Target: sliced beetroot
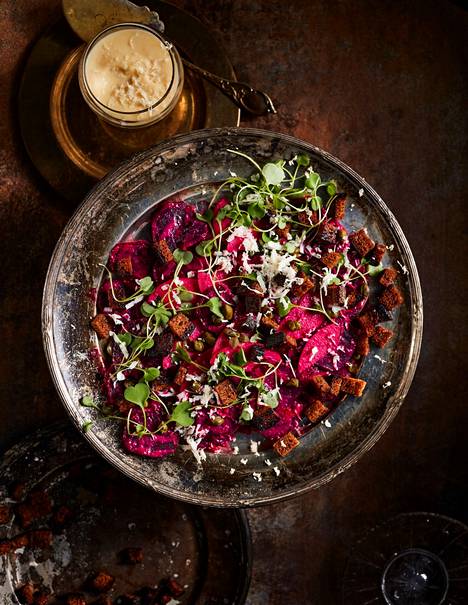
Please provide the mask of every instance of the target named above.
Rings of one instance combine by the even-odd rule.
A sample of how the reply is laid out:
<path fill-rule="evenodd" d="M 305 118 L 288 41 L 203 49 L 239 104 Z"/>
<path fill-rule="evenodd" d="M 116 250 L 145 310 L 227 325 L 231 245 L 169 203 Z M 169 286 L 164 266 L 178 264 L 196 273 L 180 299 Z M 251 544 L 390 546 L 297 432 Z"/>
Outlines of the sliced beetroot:
<path fill-rule="evenodd" d="M 343 331 L 335 353 L 329 353 L 317 362 L 317 368 L 328 371 L 333 373 L 342 370 L 349 361 L 350 360 L 355 349 L 355 342 L 351 335 L 347 331 Z"/>
<path fill-rule="evenodd" d="M 306 310 L 295 307 L 288 314 L 281 322 L 280 325 L 281 330 L 294 338 L 299 339 L 306 337 L 310 337 L 319 327 L 323 325 L 326 320 L 322 313 L 313 311 Z M 295 330 L 290 330 L 288 326 L 289 322 L 297 322 L 300 324 L 300 328 Z M 308 300 L 301 302 L 301 306 L 308 306 L 310 303 L 310 298 L 307 294 Z"/>
<path fill-rule="evenodd" d="M 191 248 L 208 239 L 210 234 L 209 228 L 207 224 L 201 221 L 195 219 L 188 223 L 184 232 L 183 238 L 179 246 L 182 249 L 186 250 Z"/>
<path fill-rule="evenodd" d="M 314 370 L 319 362 L 332 351 L 336 351 L 337 347 L 339 346 L 343 331 L 343 322 L 335 324 L 331 323 L 317 330 L 310 338 L 306 344 L 300 356 L 298 364 L 298 374 L 301 379 L 305 379 L 314 375 Z"/>
<path fill-rule="evenodd" d="M 168 244 L 172 251 L 177 247 L 183 239 L 185 229 L 188 222 L 194 219 L 194 212 L 192 208 L 184 202 L 178 201 L 166 202 L 157 210 L 153 216 L 151 224 L 151 229 L 153 241 L 158 241 L 165 240 Z"/>
<path fill-rule="evenodd" d="M 123 446 L 128 452 L 142 456 L 156 458 L 168 456 L 174 453 L 178 444 L 179 438 L 176 432 L 170 430 L 162 434 L 138 436 L 130 435 L 125 427 L 123 435 Z M 147 426 L 150 431 L 155 431 L 158 427 L 162 418 L 162 410 L 159 404 L 155 403 L 149 405 L 146 411 Z M 143 423 L 143 413 L 139 407 L 132 409 L 130 417 L 131 421 L 141 424 Z"/>
<path fill-rule="evenodd" d="M 112 250 L 109 257 L 109 269 L 113 272 L 118 272 L 120 262 L 130 258 L 131 268 L 131 276 L 135 279 L 139 279 L 152 274 L 153 254 L 151 246 L 146 240 L 138 240 L 130 242 L 123 242 L 116 245 Z"/>

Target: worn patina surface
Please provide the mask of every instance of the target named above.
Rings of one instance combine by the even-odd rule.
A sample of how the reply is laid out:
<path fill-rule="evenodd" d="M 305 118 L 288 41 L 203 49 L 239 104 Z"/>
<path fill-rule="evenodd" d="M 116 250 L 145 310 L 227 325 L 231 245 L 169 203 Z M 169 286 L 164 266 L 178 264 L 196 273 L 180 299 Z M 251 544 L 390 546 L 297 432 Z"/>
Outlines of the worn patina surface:
<path fill-rule="evenodd" d="M 269 92 L 277 105 L 278 116 L 242 121 L 244 125 L 269 128 L 301 137 L 337 155 L 372 183 L 395 213 L 413 249 L 422 282 L 425 305 L 425 333 L 419 366 L 412 388 L 399 415 L 381 441 L 349 471 L 324 487 L 295 500 L 250 512 L 256 559 L 249 605 L 340 604 L 341 580 L 349 549 L 366 528 L 400 511 L 419 510 L 443 512 L 467 522 L 468 499 L 466 381 L 464 367 L 467 350 L 462 328 L 466 315 L 463 287 L 465 274 L 467 178 L 463 167 L 468 132 L 467 95 L 467 50 L 468 12 L 449 0 L 413 1 L 343 0 L 335 5 L 317 0 L 301 0 L 285 3 L 250 0 L 187 0 L 177 2 L 216 30 L 227 49 L 239 77 Z M 50 254 L 72 208 L 49 189 L 29 162 L 20 141 L 15 110 L 19 76 L 32 41 L 59 15 L 60 3 L 54 0 L 4 0 L 0 5 L 1 40 L 0 207 L 2 225 L 0 274 L 2 329 L 0 447 L 4 449 L 36 427 L 64 415 L 46 369 L 40 333 L 40 311 L 42 286 Z"/>

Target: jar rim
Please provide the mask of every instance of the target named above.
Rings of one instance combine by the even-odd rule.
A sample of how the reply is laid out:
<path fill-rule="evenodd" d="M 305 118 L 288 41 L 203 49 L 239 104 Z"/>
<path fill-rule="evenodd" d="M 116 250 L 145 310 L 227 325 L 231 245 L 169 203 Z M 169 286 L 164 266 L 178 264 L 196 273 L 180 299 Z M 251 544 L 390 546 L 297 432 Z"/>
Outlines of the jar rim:
<path fill-rule="evenodd" d="M 123 117 L 140 115 L 151 112 L 159 106 L 168 96 L 174 84 L 176 72 L 174 56 L 178 52 L 174 45 L 152 28 L 143 24 L 131 22 L 125 22 L 112 25 L 99 32 L 87 45 L 81 59 L 80 64 L 81 79 L 84 85 L 86 92 L 94 102 L 104 111 L 119 115 Z M 108 35 L 112 32 L 120 29 L 141 29 L 153 35 L 167 48 L 171 61 L 172 72 L 171 79 L 165 92 L 155 103 L 145 108 L 133 111 L 123 111 L 116 109 L 110 107 L 98 99 L 89 85 L 86 72 L 86 64 L 89 53 L 100 40 Z"/>

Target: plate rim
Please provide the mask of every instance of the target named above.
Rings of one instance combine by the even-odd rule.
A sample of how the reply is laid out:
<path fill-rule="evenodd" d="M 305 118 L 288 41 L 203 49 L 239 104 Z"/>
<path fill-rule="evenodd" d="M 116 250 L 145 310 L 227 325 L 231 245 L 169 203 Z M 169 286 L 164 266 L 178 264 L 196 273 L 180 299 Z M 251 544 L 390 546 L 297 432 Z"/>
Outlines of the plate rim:
<path fill-rule="evenodd" d="M 52 297 L 65 243 L 70 237 L 69 230 L 79 222 L 94 202 L 94 198 L 103 192 L 111 181 L 135 169 L 144 158 L 150 157 L 185 144 L 201 141 L 207 137 L 245 135 L 272 139 L 279 138 L 285 143 L 306 148 L 334 165 L 352 181 L 366 192 L 386 215 L 389 223 L 406 255 L 408 287 L 412 301 L 411 326 L 411 337 L 407 365 L 398 389 L 375 428 L 350 452 L 332 466 L 315 477 L 303 481 L 274 494 L 257 496 L 246 499 L 239 496 L 233 502 L 197 495 L 170 487 L 154 481 L 146 481 L 140 476 L 129 475 L 124 461 L 111 451 L 91 432 L 85 433 L 85 438 L 108 462 L 136 481 L 170 497 L 206 506 L 223 507 L 252 507 L 271 504 L 289 499 L 324 485 L 353 465 L 378 442 L 395 418 L 408 392 L 415 374 L 421 348 L 423 329 L 423 302 L 420 281 L 415 261 L 408 242 L 394 215 L 376 191 L 355 171 L 335 156 L 310 143 L 287 134 L 255 128 L 226 127 L 199 130 L 179 135 L 138 153 L 109 173 L 86 196 L 66 225 L 53 252 L 45 280 L 42 307 L 42 328 L 45 356 L 57 391 L 68 414 L 77 428 L 82 430 L 73 412 L 77 407 L 69 394 L 57 363 L 54 347 L 54 338 L 51 318 L 53 314 L 52 306 L 48 302 Z"/>

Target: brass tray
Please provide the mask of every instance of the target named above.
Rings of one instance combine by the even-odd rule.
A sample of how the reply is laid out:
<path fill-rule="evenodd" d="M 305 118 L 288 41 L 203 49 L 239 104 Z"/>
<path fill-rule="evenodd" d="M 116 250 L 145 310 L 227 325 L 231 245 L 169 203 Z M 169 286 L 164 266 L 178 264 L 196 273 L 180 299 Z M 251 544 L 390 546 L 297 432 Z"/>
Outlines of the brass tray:
<path fill-rule="evenodd" d="M 40 173 L 52 187 L 70 201 L 79 201 L 95 183 L 110 170 L 133 154 L 177 134 L 208 127 L 239 125 L 240 110 L 215 87 L 186 70 L 184 86 L 178 105 L 169 116 L 155 125 L 133 131 L 119 129 L 103 122 L 92 112 L 82 98 L 77 82 L 77 67 L 84 47 L 63 18 L 48 29 L 36 42 L 27 61 L 21 82 L 19 94 L 19 118 L 22 137 L 29 156 Z M 218 75 L 234 79 L 234 70 L 224 50 L 206 26 L 184 11 L 168 3 L 154 0 L 146 4 L 158 12 L 166 27 L 166 34 L 177 46 L 186 58 Z"/>

